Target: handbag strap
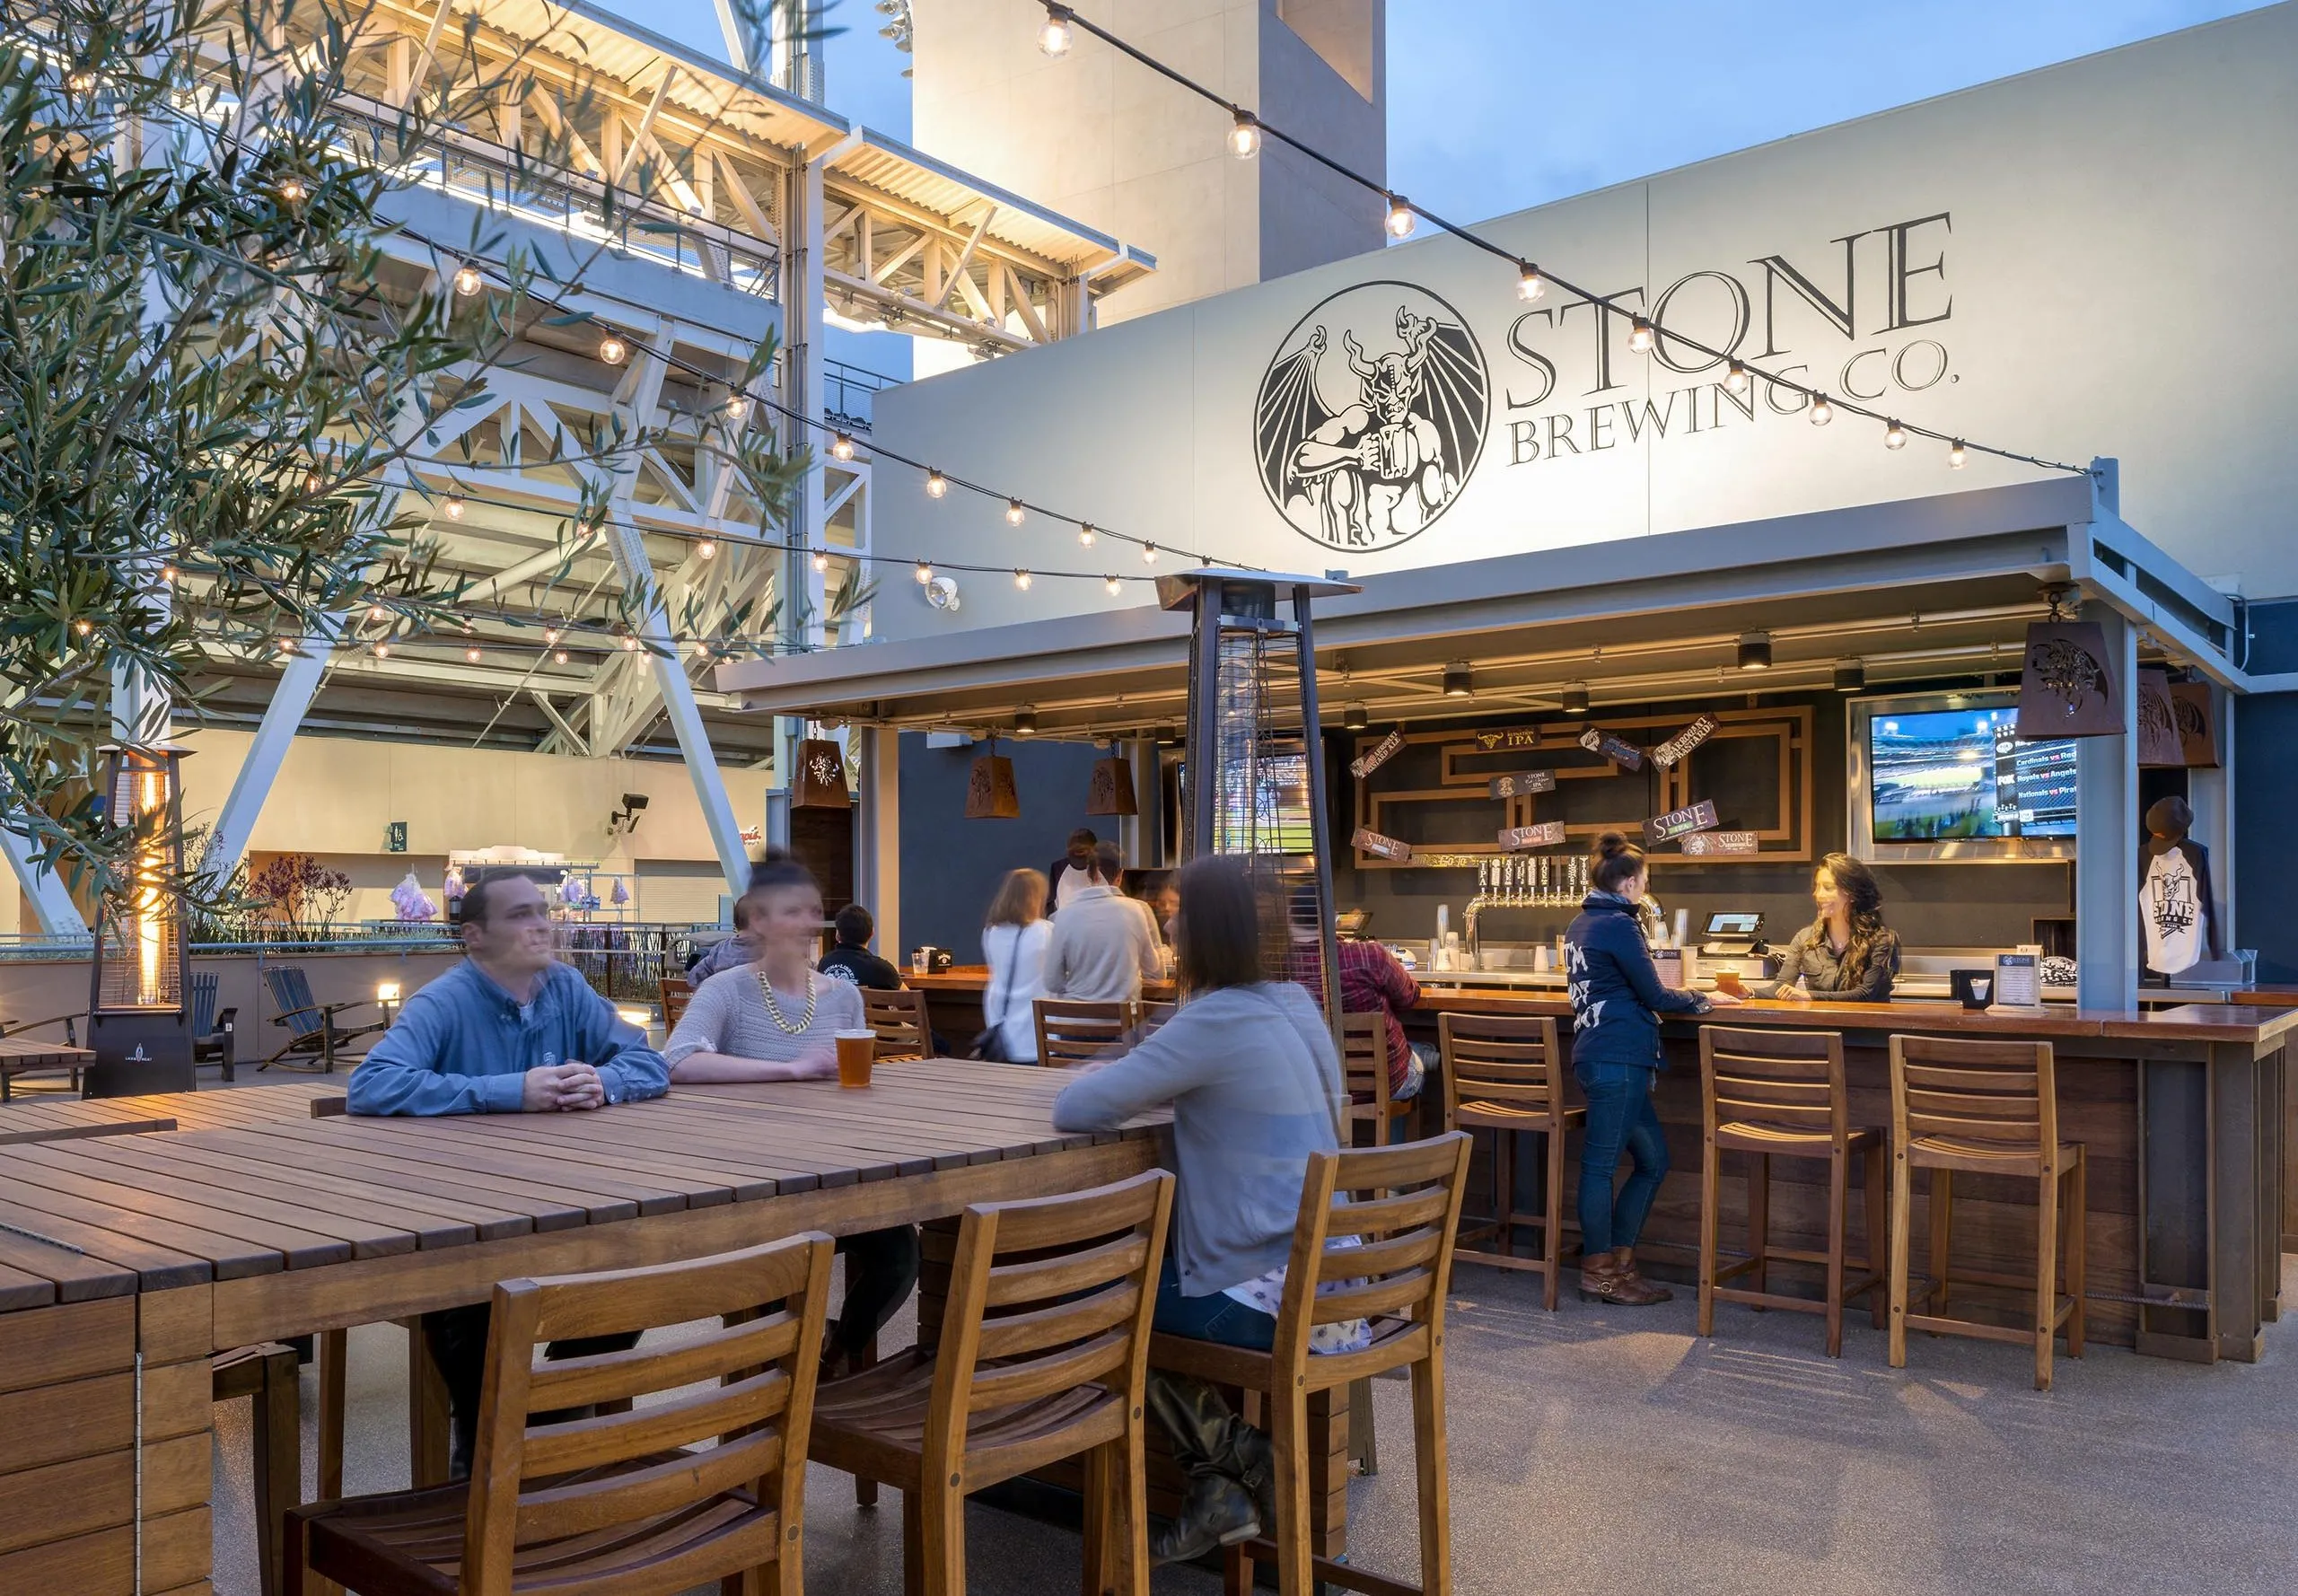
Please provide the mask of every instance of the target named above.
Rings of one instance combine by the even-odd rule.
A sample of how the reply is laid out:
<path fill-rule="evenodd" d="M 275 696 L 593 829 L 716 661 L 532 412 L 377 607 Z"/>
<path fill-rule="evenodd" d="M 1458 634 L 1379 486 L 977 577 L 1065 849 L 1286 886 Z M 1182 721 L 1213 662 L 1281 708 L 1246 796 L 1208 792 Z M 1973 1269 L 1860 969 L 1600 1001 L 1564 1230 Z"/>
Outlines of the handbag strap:
<path fill-rule="evenodd" d="M 1007 969 L 1004 973 L 1004 989 L 1009 995 L 1013 963 L 1018 962 L 1019 942 L 1021 934 L 1021 927 L 1013 927 L 1013 936 Z M 996 1018 L 986 1017 L 987 1030 L 1001 1030 L 1004 1021 L 1002 1012 L 1004 996 L 994 995 L 991 1013 Z"/>

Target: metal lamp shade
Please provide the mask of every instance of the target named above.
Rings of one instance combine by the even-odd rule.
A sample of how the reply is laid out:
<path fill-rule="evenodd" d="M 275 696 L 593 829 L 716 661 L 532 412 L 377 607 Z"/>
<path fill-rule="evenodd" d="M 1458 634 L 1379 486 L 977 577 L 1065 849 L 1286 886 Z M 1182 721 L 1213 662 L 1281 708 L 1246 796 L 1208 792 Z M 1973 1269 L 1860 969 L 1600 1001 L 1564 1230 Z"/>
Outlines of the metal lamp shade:
<path fill-rule="evenodd" d="M 2121 734 L 2125 729 L 2121 711 L 2123 684 L 2115 680 L 2102 627 L 2096 622 L 2047 620 L 2031 623 L 2028 628 L 2019 699 L 2019 732 L 2026 739 L 2063 738 Z"/>
<path fill-rule="evenodd" d="M 1093 817 L 1137 815 L 1139 811 L 1129 763 L 1114 751 L 1108 757 L 1096 760 L 1092 769 L 1084 813 Z"/>
<path fill-rule="evenodd" d="M 2153 767 L 2175 767 L 2184 766 L 2185 762 L 2166 671 L 2142 668 L 2136 674 L 2137 765 Z"/>
<path fill-rule="evenodd" d="M 2217 748 L 2217 721 L 2213 687 L 2206 681 L 2172 683 L 2170 688 L 2171 706 L 2180 745 L 2180 763 L 2189 768 L 2215 768 L 2220 763 Z"/>
<path fill-rule="evenodd" d="M 1021 809 L 1012 759 L 996 753 L 994 740 L 989 750 L 975 759 L 970 768 L 965 808 L 966 819 L 1019 819 Z"/>
<path fill-rule="evenodd" d="M 132 830 L 135 837 L 127 879 L 119 890 L 99 899 L 91 974 L 90 1045 L 97 1057 L 88 1074 L 89 1094 L 105 1097 L 194 1088 L 188 999 L 189 982 L 188 913 L 180 888 L 182 878 L 180 769 L 181 750 L 156 746 L 110 750 L 104 781 L 108 820 Z"/>
<path fill-rule="evenodd" d="M 805 739 L 799 745 L 794 808 L 846 809 L 850 804 L 844 752 L 838 742 L 829 739 Z"/>

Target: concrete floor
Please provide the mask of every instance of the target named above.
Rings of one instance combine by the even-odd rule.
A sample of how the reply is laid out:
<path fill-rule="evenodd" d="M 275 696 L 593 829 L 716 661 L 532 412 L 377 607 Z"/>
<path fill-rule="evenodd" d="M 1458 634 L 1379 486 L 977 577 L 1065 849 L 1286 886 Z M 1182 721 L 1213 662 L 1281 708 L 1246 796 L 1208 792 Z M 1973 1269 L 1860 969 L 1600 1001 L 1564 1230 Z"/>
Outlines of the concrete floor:
<path fill-rule="evenodd" d="M 1697 1339 L 1688 1299 L 1642 1311 L 1566 1302 L 1555 1316 L 1539 1309 L 1536 1280 L 1464 1266 L 1457 1278 L 1449 1364 L 1455 1588 L 1464 1596 L 1588 1588 L 1613 1596 L 1695 1591 L 1721 1596 L 2083 1593 L 2288 1596 L 2298 1580 L 2298 1328 L 2272 1332 L 2266 1363 L 2200 1368 L 2096 1347 L 2080 1364 L 2060 1359 L 2056 1391 L 2036 1394 L 2022 1349 L 1968 1340 L 1917 1339 L 1905 1372 L 1887 1369 L 1882 1337 L 1856 1318 L 1839 1362 L 1823 1357 L 1816 1318 L 1723 1307 L 1715 1340 Z M 809 1482 L 809 1589 L 847 1596 L 899 1596 L 899 1503 L 858 1511 L 846 1478 L 815 1469 Z M 1351 1491 L 1354 1557 L 1371 1568 L 1409 1579 L 1417 1574 L 1408 1391 L 1383 1381 L 1374 1395 L 1385 1469 Z M 352 1337 L 347 1487 L 355 1492 L 404 1486 L 404 1334 L 371 1327 Z M 1071 1596 L 1079 1576 L 1074 1533 L 977 1504 L 969 1521 L 973 1589 L 1006 1596 Z M 219 1411 L 216 1446 L 216 1592 L 255 1596 L 246 1404 Z M 1215 1578 L 1185 1567 L 1156 1573 L 1158 1596 L 1217 1592 Z"/>

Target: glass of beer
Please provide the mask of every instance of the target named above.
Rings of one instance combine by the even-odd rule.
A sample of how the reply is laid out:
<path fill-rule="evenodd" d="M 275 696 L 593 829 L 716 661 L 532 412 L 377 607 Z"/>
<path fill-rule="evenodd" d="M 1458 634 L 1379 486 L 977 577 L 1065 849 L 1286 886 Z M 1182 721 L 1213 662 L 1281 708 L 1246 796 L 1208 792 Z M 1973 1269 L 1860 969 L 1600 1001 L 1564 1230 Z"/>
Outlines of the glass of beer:
<path fill-rule="evenodd" d="M 840 1088 L 863 1089 L 871 1086 L 876 1038 L 873 1031 L 866 1029 L 839 1030 L 835 1034 L 838 1071 Z"/>

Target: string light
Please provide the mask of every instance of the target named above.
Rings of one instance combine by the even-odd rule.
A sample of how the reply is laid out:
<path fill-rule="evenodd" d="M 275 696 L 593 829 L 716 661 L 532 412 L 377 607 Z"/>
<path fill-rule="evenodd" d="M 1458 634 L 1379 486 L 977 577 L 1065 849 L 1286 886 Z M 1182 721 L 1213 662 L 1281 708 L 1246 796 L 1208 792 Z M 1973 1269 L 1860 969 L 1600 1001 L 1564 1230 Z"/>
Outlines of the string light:
<path fill-rule="evenodd" d="M 1538 267 L 1529 262 L 1521 263 L 1517 294 L 1520 301 L 1529 303 L 1538 301 L 1545 292 L 1545 281 Z"/>
<path fill-rule="evenodd" d="M 1639 316 L 1632 319 L 1628 344 L 1630 350 L 1639 353 L 1649 352 L 1654 346 L 1655 335 L 1653 324 L 1645 318 Z"/>
<path fill-rule="evenodd" d="M 449 521 L 460 522 L 463 518 L 466 506 L 464 499 L 460 495 L 450 495 L 443 500 L 443 512 Z"/>
<path fill-rule="evenodd" d="M 1066 6 L 1049 5 L 1046 21 L 1039 31 L 1038 43 L 1039 49 L 1048 57 L 1058 58 L 1066 55 L 1072 47 L 1073 38 L 1071 24 L 1072 13 Z"/>
<path fill-rule="evenodd" d="M 1729 391 L 1735 395 L 1744 395 L 1751 385 L 1748 369 L 1741 361 L 1734 359 L 1728 363 L 1725 385 Z"/>
<path fill-rule="evenodd" d="M 1832 420 L 1833 408 L 1824 394 L 1814 394 L 1810 407 L 1810 420 L 1812 425 L 1826 425 Z"/>
<path fill-rule="evenodd" d="M 1951 469 L 1963 469 L 1967 460 L 1967 450 L 1964 442 L 1959 438 L 1952 441 L 1948 454 L 1948 462 Z"/>
<path fill-rule="evenodd" d="M 1009 525 L 1020 526 L 1023 522 L 1026 515 L 1022 501 L 1018 498 L 1009 498 L 1004 514 L 1004 518 Z"/>
<path fill-rule="evenodd" d="M 738 426 L 746 419 L 749 412 L 749 401 L 744 396 L 738 392 L 730 396 L 722 408 L 722 413 L 728 424 Z"/>
<path fill-rule="evenodd" d="M 373 653 L 378 660 L 388 658 L 390 651 L 388 643 L 378 639 L 373 645 Z"/>
<path fill-rule="evenodd" d="M 930 562 L 921 559 L 917 562 L 914 572 L 915 579 L 921 587 L 930 584 L 934 578 L 934 570 Z"/>
<path fill-rule="evenodd" d="M 380 622 L 385 619 L 388 612 L 382 605 L 371 605 L 368 610 L 368 620 L 374 622 Z"/>
<path fill-rule="evenodd" d="M 472 645 L 466 648 L 464 652 L 464 657 L 468 662 L 475 664 L 480 662 L 482 656 L 482 651 L 478 645 Z"/>
<path fill-rule="evenodd" d="M 553 662 L 560 665 L 566 665 L 569 662 L 569 653 L 562 648 L 554 652 Z"/>
<path fill-rule="evenodd" d="M 852 437 L 845 432 L 839 432 L 835 435 L 830 450 L 831 456 L 841 461 L 849 461 L 855 458 L 855 445 Z"/>
<path fill-rule="evenodd" d="M 84 618 L 81 618 L 73 621 L 73 629 L 79 636 L 84 637 L 91 635 L 93 629 L 92 623 Z"/>
<path fill-rule="evenodd" d="M 640 646 L 638 637 L 626 630 L 619 638 L 621 648 L 627 653 L 636 653 Z"/>
<path fill-rule="evenodd" d="M 627 359 L 629 352 L 627 343 L 617 334 L 610 332 L 602 337 L 597 346 L 597 357 L 603 363 L 611 366 L 621 365 Z"/>
<path fill-rule="evenodd" d="M 171 565 L 163 565 L 159 573 L 161 580 L 163 583 L 171 584 L 178 581 L 180 574 L 176 567 Z"/>
<path fill-rule="evenodd" d="M 1142 557 L 1145 564 L 1153 564 L 1156 560 L 1159 552 L 1156 544 L 1153 542 L 1145 542 L 1142 550 Z"/>
<path fill-rule="evenodd" d="M 1903 449 L 1908 442 L 1908 435 L 1906 430 L 1897 419 L 1888 421 L 1884 440 L 1885 448 L 1895 451 Z"/>
<path fill-rule="evenodd" d="M 1403 197 L 1390 193 L 1387 197 L 1389 206 L 1385 223 L 1386 230 L 1391 237 L 1400 240 L 1409 237 L 1417 227 L 1417 217 L 1408 202 Z"/>
<path fill-rule="evenodd" d="M 715 540 L 705 539 L 698 541 L 696 546 L 696 555 L 703 560 L 714 559 L 717 550 Z"/>
<path fill-rule="evenodd" d="M 458 295 L 468 298 L 481 293 L 485 282 L 483 275 L 476 266 L 466 263 L 454 273 L 452 280 L 453 289 Z"/>
<path fill-rule="evenodd" d="M 1249 113 L 1239 110 L 1228 139 L 1228 148 L 1236 159 L 1250 160 L 1256 155 L 1261 145 L 1261 134 L 1257 120 Z"/>
<path fill-rule="evenodd" d="M 828 549 L 821 548 L 818 548 L 813 550 L 811 557 L 812 568 L 818 574 L 826 573 L 829 567 L 829 559 Z"/>
<path fill-rule="evenodd" d="M 1078 533 L 1078 541 L 1081 547 L 1092 547 L 1096 539 L 1096 530 L 1091 522 L 1081 524 Z"/>
<path fill-rule="evenodd" d="M 1026 592 L 1031 588 L 1032 580 L 1030 572 L 1025 569 L 1017 568 L 1013 574 L 1014 585 L 1018 590 Z"/>
<path fill-rule="evenodd" d="M 280 201 L 290 206 L 299 205 L 307 196 L 307 188 L 301 179 L 293 175 L 282 177 L 276 188 L 276 193 Z"/>
<path fill-rule="evenodd" d="M 1109 595 L 1113 597 L 1120 595 L 1122 589 L 1120 579 L 1113 574 L 1105 575 L 1103 579 L 1105 589 Z"/>
<path fill-rule="evenodd" d="M 929 497 L 940 499 L 946 495 L 948 488 L 947 479 L 938 469 L 928 470 L 925 485 L 925 490 Z"/>
<path fill-rule="evenodd" d="M 283 654 L 292 654 L 297 653 L 297 645 L 294 639 L 282 636 L 275 640 L 277 652 Z"/>
<path fill-rule="evenodd" d="M 93 70 L 80 68 L 66 74 L 63 81 L 67 91 L 73 94 L 84 97 L 92 93 L 97 86 L 98 79 Z"/>

